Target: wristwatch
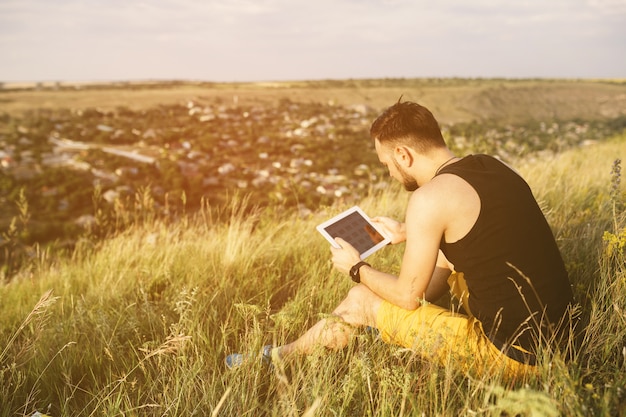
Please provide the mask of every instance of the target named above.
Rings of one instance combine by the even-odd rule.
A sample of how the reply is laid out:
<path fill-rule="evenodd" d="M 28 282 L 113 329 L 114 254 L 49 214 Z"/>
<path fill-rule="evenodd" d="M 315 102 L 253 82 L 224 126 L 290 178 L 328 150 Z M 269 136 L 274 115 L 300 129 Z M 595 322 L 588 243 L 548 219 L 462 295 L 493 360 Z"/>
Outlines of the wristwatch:
<path fill-rule="evenodd" d="M 365 266 L 363 265 L 372 266 L 366 262 L 362 261 L 360 261 L 357 263 L 350 269 L 349 274 L 352 280 L 356 283 L 360 283 L 360 267 Z"/>

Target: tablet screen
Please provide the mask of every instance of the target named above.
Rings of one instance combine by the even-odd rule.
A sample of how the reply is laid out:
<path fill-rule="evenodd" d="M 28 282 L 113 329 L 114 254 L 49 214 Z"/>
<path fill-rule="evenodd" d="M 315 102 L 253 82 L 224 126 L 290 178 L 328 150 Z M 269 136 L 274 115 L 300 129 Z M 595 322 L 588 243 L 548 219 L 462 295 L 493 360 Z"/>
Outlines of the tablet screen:
<path fill-rule="evenodd" d="M 358 250 L 363 259 L 389 243 L 389 239 L 384 236 L 374 225 L 363 211 L 359 208 L 355 206 L 348 210 L 317 226 L 317 228 L 327 240 L 336 247 L 338 246 L 334 239 L 335 237 L 339 237 L 351 244 L 354 248 Z"/>

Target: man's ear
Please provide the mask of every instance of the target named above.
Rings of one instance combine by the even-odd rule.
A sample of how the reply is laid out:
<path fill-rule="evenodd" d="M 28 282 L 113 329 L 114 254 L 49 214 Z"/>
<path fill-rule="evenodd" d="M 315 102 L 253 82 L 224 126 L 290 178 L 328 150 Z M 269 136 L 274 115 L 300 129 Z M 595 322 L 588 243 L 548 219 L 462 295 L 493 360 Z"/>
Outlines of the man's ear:
<path fill-rule="evenodd" d="M 405 146 L 398 146 L 394 148 L 394 155 L 396 159 L 402 166 L 409 167 L 413 164 L 414 160 L 414 156 L 411 152 L 409 148 Z"/>

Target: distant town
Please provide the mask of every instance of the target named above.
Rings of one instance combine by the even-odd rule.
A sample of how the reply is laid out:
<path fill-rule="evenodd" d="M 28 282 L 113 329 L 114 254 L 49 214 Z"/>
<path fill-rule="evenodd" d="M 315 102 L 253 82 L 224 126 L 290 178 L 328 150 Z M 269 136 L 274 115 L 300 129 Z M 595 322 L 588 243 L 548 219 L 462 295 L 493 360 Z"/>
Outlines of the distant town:
<path fill-rule="evenodd" d="M 195 210 L 202 204 L 216 208 L 222 207 L 237 195 L 248 195 L 248 206 L 280 205 L 304 217 L 321 206 L 340 201 L 353 203 L 374 188 L 387 186 L 386 173 L 377 160 L 368 132 L 376 113 L 366 105 L 339 106 L 333 103 L 305 103 L 282 100 L 276 105 L 240 106 L 235 95 L 230 102 L 218 99 L 196 99 L 174 105 L 158 105 L 146 110 L 132 110 L 122 107 L 110 112 L 95 108 L 81 109 L 31 110 L 18 118 L 0 113 L 0 190 L 2 245 L 18 240 L 26 245 L 52 243 L 71 244 L 84 233 L 105 235 L 120 224 L 114 218 L 121 210 L 148 209 L 157 216 L 176 218 L 181 212 Z M 599 122 L 569 121 L 538 122 L 521 126 L 492 126 L 487 123 L 473 123 L 442 127 L 451 148 L 460 154 L 487 152 L 506 160 L 536 152 L 556 152 L 572 146 L 585 146 L 624 129 L 626 122 L 622 118 Z M 20 215 L 24 217 L 20 231 L 16 232 Z"/>
<path fill-rule="evenodd" d="M 31 222 L 38 226 L 28 233 L 32 240 L 49 241 L 76 233 L 73 226 L 92 227 L 97 222 L 94 195 L 101 199 L 101 211 L 116 204 L 132 202 L 139 189 L 150 193 L 156 210 L 163 215 L 173 215 L 185 205 L 187 210 L 197 208 L 202 200 L 216 206 L 224 204 L 237 193 L 250 194 L 249 205 L 281 204 L 286 207 L 295 207 L 303 216 L 321 204 L 330 204 L 338 198 L 355 199 L 373 182 L 379 180 L 380 170 L 367 134 L 372 115 L 371 110 L 361 104 L 344 108 L 330 105 L 283 103 L 273 108 L 240 106 L 234 101 L 227 104 L 190 101 L 181 105 L 161 106 L 138 112 L 122 108 L 112 112 L 90 109 L 83 110 L 33 111 L 18 120 L 3 115 L 5 128 L 0 135 L 0 174 L 2 182 L 3 229 L 18 212 L 16 204 L 20 190 L 24 190 L 28 202 Z"/>

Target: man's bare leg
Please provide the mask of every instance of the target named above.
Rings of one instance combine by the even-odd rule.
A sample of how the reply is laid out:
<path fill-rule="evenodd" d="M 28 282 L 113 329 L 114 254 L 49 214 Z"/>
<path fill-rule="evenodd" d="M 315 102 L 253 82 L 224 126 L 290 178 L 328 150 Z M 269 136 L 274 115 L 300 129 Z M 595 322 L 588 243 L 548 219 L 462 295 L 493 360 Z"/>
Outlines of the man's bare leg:
<path fill-rule="evenodd" d="M 277 348 L 279 356 L 283 358 L 296 353 L 303 354 L 310 354 L 318 347 L 325 347 L 333 349 L 339 349 L 346 346 L 357 327 L 368 326 L 374 327 L 378 310 L 383 300 L 375 294 L 364 285 L 360 284 L 351 289 L 346 297 L 332 313 L 333 317 L 322 319 L 295 341 Z"/>

